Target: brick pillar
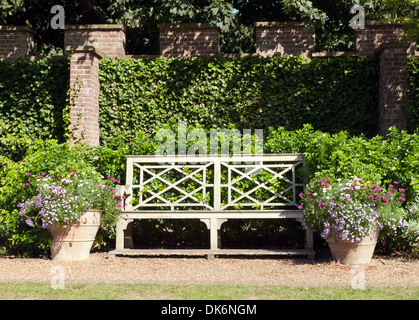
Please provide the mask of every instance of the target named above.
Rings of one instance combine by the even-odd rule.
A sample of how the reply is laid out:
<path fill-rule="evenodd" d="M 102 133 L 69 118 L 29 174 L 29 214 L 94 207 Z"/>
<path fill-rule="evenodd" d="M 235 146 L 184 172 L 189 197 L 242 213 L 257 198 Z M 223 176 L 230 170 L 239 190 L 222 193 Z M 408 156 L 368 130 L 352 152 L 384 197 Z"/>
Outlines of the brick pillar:
<path fill-rule="evenodd" d="M 219 45 L 220 31 L 218 27 L 203 23 L 187 23 L 183 24 L 159 24 L 158 27 L 160 31 L 159 41 L 161 57 L 181 57 L 204 56 L 213 56 L 219 54 Z"/>
<path fill-rule="evenodd" d="M 125 57 L 125 50 L 126 36 L 124 28 L 122 25 L 113 25 L 106 24 L 102 25 L 65 25 L 64 45 L 66 49 L 71 54 L 71 48 L 78 48 L 87 46 L 91 46 L 100 51 L 104 56 L 108 56 L 113 58 L 124 59 Z"/>
<path fill-rule="evenodd" d="M 395 126 L 400 129 L 406 129 L 406 121 L 404 113 L 406 92 L 407 88 L 407 77 L 403 69 L 406 65 L 407 61 L 408 52 L 410 44 L 392 43 L 387 44 L 383 44 L 374 52 L 380 58 L 380 81 L 379 112 L 379 134 L 385 136 L 388 130 L 391 126 Z"/>
<path fill-rule="evenodd" d="M 390 43 L 399 42 L 403 33 L 402 24 L 380 24 L 376 21 L 367 21 L 364 29 L 354 29 L 355 45 L 356 51 L 362 54 L 366 55 L 373 56 L 376 49 L 380 47 L 381 44 L 386 43 Z M 414 52 L 414 44 L 412 43 L 409 48 L 409 52 L 412 53 Z"/>
<path fill-rule="evenodd" d="M 71 102 L 70 115 L 71 120 L 70 133 L 70 144 L 74 144 L 77 141 L 83 141 L 92 146 L 99 145 L 99 93 L 100 87 L 98 71 L 99 71 L 99 62 L 101 55 L 92 47 L 82 47 L 73 52 L 70 59 L 70 86 L 71 90 L 70 95 Z"/>
<path fill-rule="evenodd" d="M 0 26 L 0 58 L 11 60 L 30 55 L 32 50 L 34 46 L 34 32 L 29 27 L 23 26 Z"/>
<path fill-rule="evenodd" d="M 311 29 L 302 24 L 291 22 L 255 22 L 256 40 L 255 38 L 256 49 L 256 53 L 264 57 L 291 55 L 301 55 L 309 58 L 315 49 L 315 36 L 314 27 Z"/>

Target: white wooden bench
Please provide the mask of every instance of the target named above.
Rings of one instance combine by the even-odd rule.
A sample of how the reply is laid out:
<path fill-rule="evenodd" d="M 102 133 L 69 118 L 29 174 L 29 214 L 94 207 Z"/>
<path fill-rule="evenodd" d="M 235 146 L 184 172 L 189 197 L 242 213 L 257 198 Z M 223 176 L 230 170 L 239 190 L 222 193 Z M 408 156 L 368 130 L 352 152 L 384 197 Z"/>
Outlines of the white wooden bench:
<path fill-rule="evenodd" d="M 216 255 L 307 255 L 310 259 L 314 259 L 312 230 L 305 230 L 305 249 L 221 249 L 219 238 L 221 225 L 229 219 L 302 219 L 302 210 L 298 210 L 297 196 L 303 189 L 303 181 L 296 181 L 299 176 L 298 171 L 302 168 L 304 161 L 303 154 L 257 154 L 251 155 L 165 156 L 127 156 L 126 185 L 120 188 L 120 193 L 127 196 L 124 209 L 116 226 L 116 249 L 108 253 L 112 259 L 117 255 L 207 255 L 210 259 Z M 205 223 L 210 232 L 210 249 L 132 249 L 132 223 L 135 219 L 198 219 Z"/>

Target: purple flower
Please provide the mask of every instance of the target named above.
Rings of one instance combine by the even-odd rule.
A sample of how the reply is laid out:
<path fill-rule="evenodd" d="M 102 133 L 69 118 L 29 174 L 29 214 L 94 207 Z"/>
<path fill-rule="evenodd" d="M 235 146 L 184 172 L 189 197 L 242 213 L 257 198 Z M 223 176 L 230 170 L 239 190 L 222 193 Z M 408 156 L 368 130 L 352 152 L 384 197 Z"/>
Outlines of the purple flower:
<path fill-rule="evenodd" d="M 25 222 L 28 226 L 33 227 L 33 222 L 29 217 Z"/>

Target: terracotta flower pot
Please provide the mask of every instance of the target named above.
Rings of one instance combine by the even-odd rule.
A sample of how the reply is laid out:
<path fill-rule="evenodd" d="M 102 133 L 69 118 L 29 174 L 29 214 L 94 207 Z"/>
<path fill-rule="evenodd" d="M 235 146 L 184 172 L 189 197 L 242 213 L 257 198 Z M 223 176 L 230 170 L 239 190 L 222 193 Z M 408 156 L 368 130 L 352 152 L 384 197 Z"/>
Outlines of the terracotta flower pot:
<path fill-rule="evenodd" d="M 49 227 L 53 240 L 51 247 L 51 259 L 54 260 L 66 261 L 83 260 L 88 259 L 88 258 L 98 230 L 100 226 L 101 211 L 95 210 L 87 210 L 81 217 L 79 223 L 66 226 L 59 226 L 61 227 L 53 226 Z"/>
<path fill-rule="evenodd" d="M 371 262 L 372 256 L 378 239 L 379 229 L 371 235 L 359 241 L 351 242 L 351 240 L 344 240 L 340 239 L 336 236 L 333 236 L 327 241 L 332 254 L 333 259 L 343 264 L 354 265 L 367 264 Z"/>

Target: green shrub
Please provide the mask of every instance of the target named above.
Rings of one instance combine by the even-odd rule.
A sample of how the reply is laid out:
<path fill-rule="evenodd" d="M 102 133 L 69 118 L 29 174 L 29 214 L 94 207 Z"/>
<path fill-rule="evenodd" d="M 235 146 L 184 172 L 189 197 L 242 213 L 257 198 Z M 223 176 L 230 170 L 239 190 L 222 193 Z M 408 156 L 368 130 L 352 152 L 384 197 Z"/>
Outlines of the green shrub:
<path fill-rule="evenodd" d="M 78 172 L 96 172 L 92 164 L 93 153 L 89 146 L 81 144 L 70 148 L 67 143 L 60 144 L 55 140 L 47 140 L 49 141 L 38 140 L 29 147 L 26 153 L 21 161 L 17 162 L 9 160 L 7 169 L 0 179 L 0 247 L 3 242 L 11 253 L 18 253 L 25 256 L 48 256 L 50 237 L 48 231 L 39 227 L 33 228 L 28 227 L 22 220 L 18 213 L 17 205 L 32 197 L 34 190 L 28 187 L 22 187 L 30 180 L 26 173 L 30 172 L 35 177 L 45 173 L 58 177 L 60 176 L 64 177 L 72 169 Z"/>
<path fill-rule="evenodd" d="M 379 183 L 388 184 L 395 180 L 406 187 L 406 198 L 409 204 L 413 199 L 414 195 L 419 189 L 419 134 L 409 134 L 405 131 L 400 131 L 393 127 L 389 130 L 389 137 L 385 139 L 378 135 L 372 138 L 368 138 L 364 136 L 350 136 L 346 131 L 332 134 L 314 130 L 309 124 L 302 129 L 287 132 L 284 128 L 271 129 L 264 145 L 265 152 L 270 153 L 293 152 L 303 152 L 306 159 L 306 171 L 307 179 L 314 178 L 316 172 L 320 172 L 324 176 L 330 174 L 338 178 L 346 178 L 353 175 Z"/>

